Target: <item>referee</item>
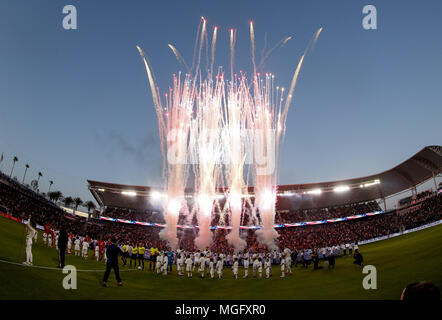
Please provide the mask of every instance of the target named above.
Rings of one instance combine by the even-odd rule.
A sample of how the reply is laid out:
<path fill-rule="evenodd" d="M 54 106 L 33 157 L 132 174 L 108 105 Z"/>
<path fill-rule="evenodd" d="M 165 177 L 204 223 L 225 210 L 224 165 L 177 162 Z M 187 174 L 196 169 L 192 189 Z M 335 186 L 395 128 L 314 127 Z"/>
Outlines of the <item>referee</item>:
<path fill-rule="evenodd" d="M 143 244 L 141 242 L 138 247 L 138 266 L 140 267 L 142 263 L 142 270 L 144 271 L 145 266 L 144 264 L 144 260 L 145 248 Z"/>

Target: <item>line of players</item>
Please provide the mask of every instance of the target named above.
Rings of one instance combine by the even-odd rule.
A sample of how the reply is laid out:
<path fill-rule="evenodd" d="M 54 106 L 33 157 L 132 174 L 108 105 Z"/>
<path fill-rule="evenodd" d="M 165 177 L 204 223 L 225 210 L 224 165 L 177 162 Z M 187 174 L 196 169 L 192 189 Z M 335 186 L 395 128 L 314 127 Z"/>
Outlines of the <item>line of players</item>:
<path fill-rule="evenodd" d="M 249 278 L 249 270 L 251 266 L 253 277 L 263 278 L 263 270 L 266 278 L 270 278 L 272 274 L 272 265 L 279 264 L 282 278 L 292 274 L 292 258 L 293 252 L 287 247 L 281 253 L 275 250 L 266 254 L 262 253 L 250 253 L 246 250 L 242 253 L 230 255 L 214 253 L 207 248 L 203 251 L 189 252 L 179 249 L 175 252 L 171 251 L 161 251 L 153 247 L 147 250 L 142 243 L 131 245 L 121 245 L 123 266 L 126 266 L 129 259 L 129 268 L 145 269 L 145 260 L 149 261 L 149 270 L 161 274 L 166 275 L 172 272 L 172 264 L 176 263 L 178 276 L 182 276 L 186 274 L 190 279 L 196 271 L 202 279 L 206 276 L 213 278 L 222 278 L 224 266 L 231 266 L 234 278 L 238 280 L 238 273 L 240 262 L 244 268 L 244 278 Z M 353 250 L 357 253 L 358 245 L 353 243 L 344 245 L 318 249 L 313 252 L 311 249 L 303 250 L 294 253 L 295 267 L 299 263 L 305 268 L 313 262 L 315 269 L 323 268 L 318 266 L 319 260 L 326 260 L 330 268 L 334 268 L 334 256 L 348 251 L 351 256 Z M 75 236 L 69 233 L 67 248 L 70 255 L 73 247 L 75 255 L 87 260 L 89 248 L 93 248 L 95 261 L 107 261 L 106 250 L 107 242 L 100 240 L 93 240 L 88 237 Z M 43 243 L 49 247 L 55 246 L 58 251 L 58 232 L 45 227 L 43 235 Z"/>

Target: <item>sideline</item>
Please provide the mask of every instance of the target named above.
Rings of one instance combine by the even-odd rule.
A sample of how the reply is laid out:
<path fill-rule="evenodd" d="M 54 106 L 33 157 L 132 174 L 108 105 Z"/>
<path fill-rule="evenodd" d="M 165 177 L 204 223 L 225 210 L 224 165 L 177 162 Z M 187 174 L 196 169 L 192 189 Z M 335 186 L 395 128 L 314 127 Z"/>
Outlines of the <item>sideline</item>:
<path fill-rule="evenodd" d="M 61 271 L 64 269 L 54 267 L 50 267 L 33 265 L 30 266 L 19 263 L 9 261 L 0 259 L 0 262 L 3 263 L 20 266 L 25 267 L 35 268 L 49 270 L 54 270 Z M 82 272 L 103 272 L 107 271 L 105 269 L 101 270 L 91 270 L 77 269 L 77 271 Z M 137 271 L 139 270 L 135 269 L 122 270 L 121 269 L 118 271 L 123 272 Z"/>

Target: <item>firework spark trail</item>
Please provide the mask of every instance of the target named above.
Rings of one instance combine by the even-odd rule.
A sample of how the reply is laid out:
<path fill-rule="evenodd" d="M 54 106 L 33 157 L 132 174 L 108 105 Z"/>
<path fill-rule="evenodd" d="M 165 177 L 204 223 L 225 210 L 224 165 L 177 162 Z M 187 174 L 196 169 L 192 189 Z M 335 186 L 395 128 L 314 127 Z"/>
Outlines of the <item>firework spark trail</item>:
<path fill-rule="evenodd" d="M 262 221 L 262 229 L 256 231 L 259 241 L 270 249 L 276 248 L 276 241 L 278 234 L 274 228 L 275 208 L 276 202 L 278 166 L 280 146 L 281 139 L 285 133 L 287 115 L 293 96 L 294 89 L 305 57 L 309 49 L 314 46 L 322 29 L 321 27 L 315 34 L 312 40 L 307 47 L 299 61 L 293 76 L 290 88 L 284 103 L 284 88 L 278 92 L 274 103 L 272 103 L 271 90 L 268 89 L 272 87 L 271 80 L 273 77 L 266 75 L 265 87 L 261 85 L 261 79 L 255 76 L 255 80 L 253 84 L 255 103 L 253 130 L 258 148 L 255 147 L 255 178 L 254 182 L 255 204 L 260 213 Z M 268 167 L 263 172 L 261 166 L 262 159 L 269 161 L 267 156 L 274 154 L 274 164 L 272 172 L 268 172 Z M 270 136 L 270 132 L 274 132 L 274 136 Z M 271 150 L 265 149 L 271 146 Z M 264 132 L 261 137 L 260 132 Z"/>
<path fill-rule="evenodd" d="M 238 85 L 236 81 L 231 84 L 228 90 L 228 99 L 226 116 L 227 118 L 226 124 L 224 129 L 226 138 L 226 146 L 230 157 L 228 166 L 226 172 L 229 190 L 227 203 L 230 210 L 230 223 L 232 228 L 230 232 L 226 237 L 229 244 L 233 246 L 236 252 L 242 251 L 246 246 L 246 241 L 240 238 L 239 229 L 240 231 L 241 215 L 243 210 L 242 199 L 242 193 L 245 188 L 244 175 L 244 168 L 246 153 L 245 147 L 246 147 L 244 134 L 247 128 L 246 123 L 247 118 L 243 113 L 248 111 L 248 105 L 244 100 L 246 99 L 245 95 L 248 90 L 245 80 L 245 76 L 242 75 Z"/>
<path fill-rule="evenodd" d="M 200 86 L 198 96 L 196 100 L 195 125 L 192 132 L 197 147 L 196 154 L 199 161 L 195 172 L 197 185 L 195 186 L 197 203 L 198 208 L 197 215 L 199 227 L 198 237 L 194 240 L 196 245 L 199 249 L 204 249 L 210 245 L 212 241 L 212 234 L 210 227 L 214 205 L 216 198 L 216 188 L 221 168 L 219 160 L 220 156 L 220 151 L 222 147 L 220 135 L 222 124 L 224 88 L 225 83 L 222 75 L 218 75 L 215 82 L 206 80 Z"/>
<path fill-rule="evenodd" d="M 236 34 L 236 30 L 232 29 L 230 29 L 230 71 L 231 79 L 233 79 L 234 75 L 234 62 L 235 52 Z"/>
<path fill-rule="evenodd" d="M 172 248 L 176 248 L 178 244 L 177 231 L 177 226 L 180 210 L 185 205 L 184 196 L 184 192 L 188 176 L 188 164 L 185 158 L 188 153 L 188 147 L 189 125 L 192 108 L 195 96 L 195 89 L 189 80 L 189 75 L 182 84 L 181 75 L 174 77 L 173 86 L 166 98 L 166 106 L 163 108 L 151 69 L 147 59 L 141 48 L 136 46 L 143 60 L 148 77 L 152 93 L 153 102 L 157 112 L 159 133 L 163 158 L 163 173 L 165 181 L 165 189 L 167 189 L 167 198 L 163 203 L 163 210 L 166 222 L 166 228 L 160 232 L 161 238 L 167 240 Z M 167 150 L 167 157 L 165 155 L 165 150 Z M 167 165 L 165 163 L 167 158 Z"/>
<path fill-rule="evenodd" d="M 251 50 L 251 55 L 253 67 L 253 73 L 254 75 L 256 74 L 256 70 L 255 53 L 255 39 L 254 30 L 253 21 L 250 21 L 250 32 Z"/>
<path fill-rule="evenodd" d="M 206 30 L 206 21 L 203 17 L 202 19 L 202 25 L 200 38 L 199 42 L 199 46 L 197 64 L 195 70 L 195 77 L 197 77 L 199 71 L 201 59 L 201 55 L 204 43 Z"/>
<path fill-rule="evenodd" d="M 211 60 L 210 73 L 210 77 L 212 77 L 213 73 L 213 69 L 215 58 L 216 43 L 217 35 L 217 27 L 215 26 L 213 30 L 212 40 L 211 49 Z"/>
<path fill-rule="evenodd" d="M 260 63 L 257 68 L 257 70 L 260 70 L 263 66 L 268 57 L 272 54 L 271 53 L 279 47 L 283 47 L 288 41 L 292 39 L 292 38 L 293 37 L 289 36 L 285 38 L 280 40 L 277 44 L 266 52 L 262 57 Z"/>
<path fill-rule="evenodd" d="M 168 44 L 169 48 L 171 49 L 175 56 L 177 60 L 183 64 L 186 68 L 187 72 L 190 72 L 190 70 L 187 64 L 184 59 L 179 52 L 172 44 Z"/>

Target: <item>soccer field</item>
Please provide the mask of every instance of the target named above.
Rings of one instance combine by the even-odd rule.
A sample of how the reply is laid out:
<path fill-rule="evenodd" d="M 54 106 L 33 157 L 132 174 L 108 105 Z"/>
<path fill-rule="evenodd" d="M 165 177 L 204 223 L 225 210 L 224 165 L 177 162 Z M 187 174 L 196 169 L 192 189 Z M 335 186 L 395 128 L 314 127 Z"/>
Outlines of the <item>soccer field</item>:
<path fill-rule="evenodd" d="M 279 267 L 273 267 L 273 277 L 269 279 L 243 279 L 233 280 L 230 268 L 224 268 L 224 279 L 200 279 L 194 272 L 194 278 L 178 277 L 175 270 L 171 275 L 165 276 L 146 271 L 131 270 L 121 266 L 124 287 L 117 287 L 113 272 L 111 275 L 108 288 L 101 287 L 104 265 L 91 259 L 86 260 L 68 255 L 67 264 L 73 265 L 79 270 L 87 270 L 77 272 L 78 288 L 75 290 L 65 290 L 62 285 L 62 281 L 65 276 L 60 269 L 44 269 L 7 263 L 2 261 L 20 263 L 25 260 L 25 225 L 0 217 L 0 224 L 0 299 L 192 299 L 399 299 L 402 290 L 407 284 L 423 280 L 430 280 L 442 289 L 442 225 L 425 230 L 359 247 L 366 264 L 374 265 L 377 269 L 377 290 L 363 290 L 362 280 L 366 276 L 350 257 L 338 257 L 334 270 L 327 269 L 313 270 L 311 265 L 308 269 L 294 268 L 294 275 L 281 279 Z M 41 231 L 38 240 L 33 249 L 34 266 L 57 267 L 57 250 L 43 246 Z M 240 267 L 239 276 L 243 276 L 243 271 Z"/>

